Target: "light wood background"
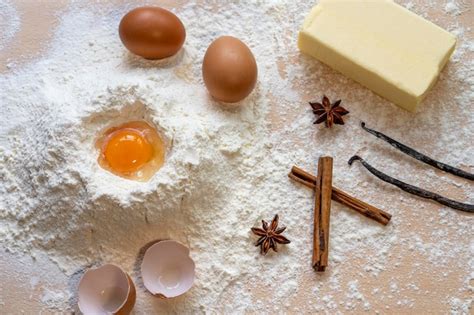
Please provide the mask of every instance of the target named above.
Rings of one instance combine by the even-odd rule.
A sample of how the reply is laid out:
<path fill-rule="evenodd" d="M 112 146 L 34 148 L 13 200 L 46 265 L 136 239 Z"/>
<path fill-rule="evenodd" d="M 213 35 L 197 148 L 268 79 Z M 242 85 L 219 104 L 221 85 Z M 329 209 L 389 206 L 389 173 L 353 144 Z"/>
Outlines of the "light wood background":
<path fill-rule="evenodd" d="M 372 307 L 371 312 L 378 310 L 382 313 L 405 314 L 440 314 L 449 313 L 450 307 L 444 299 L 449 295 L 458 296 L 465 299 L 473 295 L 474 280 L 470 280 L 471 291 L 466 291 L 466 274 L 474 272 L 466 261 L 465 270 L 451 270 L 448 265 L 433 265 L 424 257 L 414 257 L 407 248 L 400 246 L 394 250 L 399 252 L 391 257 L 386 271 L 376 279 L 364 278 L 359 282 L 360 289 L 370 301 Z M 55 264 L 48 260 L 47 256 L 32 257 L 4 252 L 0 248 L 0 314 L 18 314 L 24 312 L 28 314 L 48 313 L 53 310 L 46 309 L 42 300 L 46 298 L 42 283 L 60 289 L 71 289 L 71 285 L 77 280 L 65 277 Z M 14 38 L 0 52 L 0 75 L 9 73 L 8 63 L 13 62 L 18 66 L 42 55 L 47 48 L 48 42 L 62 12 L 68 5 L 68 0 L 14 0 L 21 19 L 21 28 Z M 399 283 L 412 283 L 415 279 L 419 290 L 410 297 L 415 301 L 414 306 L 397 305 L 398 298 L 396 293 L 391 294 L 389 283 L 391 279 L 397 279 Z M 407 230 L 417 229 L 429 239 L 432 230 L 442 223 L 432 221 L 429 227 L 415 214 L 405 214 L 406 225 L 400 228 Z M 473 26 L 473 11 L 469 10 L 455 17 L 446 17 L 450 19 L 457 19 L 458 23 L 467 28 Z M 345 278 L 356 278 L 361 269 L 355 267 L 359 262 L 355 261 L 347 266 Z M 294 305 L 304 305 L 312 296 L 303 291 L 293 302 Z M 179 8 L 181 1 L 155 1 L 160 5 Z M 413 264 L 422 264 L 428 266 L 423 273 L 413 273 Z M 374 281 L 384 289 L 380 294 L 370 294 Z M 316 281 L 310 269 L 301 283 Z M 436 204 L 427 203 L 425 207 L 437 211 Z M 447 1 L 433 1 L 434 5 L 444 6 Z M 472 32 L 470 31 L 464 35 L 472 41 Z M 329 288 L 326 293 L 343 294 L 347 288 L 343 288 L 342 293 L 331 293 Z M 269 294 L 256 289 L 255 294 Z M 449 257 L 450 261 L 456 261 L 458 257 Z M 472 216 L 465 216 L 466 220 L 472 221 Z M 416 4 L 425 0 L 411 1 Z M 472 63 L 472 54 L 467 61 Z M 445 18 L 437 16 L 430 16 L 431 18 Z M 284 61 L 279 65 L 284 69 Z M 465 236 L 472 239 L 473 234 Z M 402 292 L 408 288 L 400 288 Z M 302 90 L 302 97 L 306 94 Z"/>

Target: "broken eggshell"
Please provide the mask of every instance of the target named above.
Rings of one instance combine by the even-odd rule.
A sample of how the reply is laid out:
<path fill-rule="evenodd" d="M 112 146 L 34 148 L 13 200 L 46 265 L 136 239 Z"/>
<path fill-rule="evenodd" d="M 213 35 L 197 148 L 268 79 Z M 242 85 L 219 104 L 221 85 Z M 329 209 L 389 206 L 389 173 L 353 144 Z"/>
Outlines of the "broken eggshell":
<path fill-rule="evenodd" d="M 141 267 L 141 271 L 144 284 L 148 291 L 157 296 L 163 298 L 172 298 L 183 294 L 189 290 L 193 285 L 195 274 L 195 266 L 194 262 L 189 255 L 189 249 L 181 243 L 170 240 L 161 241 L 151 246 L 145 253 Z"/>
<path fill-rule="evenodd" d="M 86 315 L 90 314 L 101 315 L 111 314 L 128 315 L 134 306 L 136 298 L 136 291 L 132 279 L 120 268 L 111 264 L 107 264 L 94 269 L 90 269 L 85 272 L 80 281 L 78 291 L 78 305 L 81 312 Z"/>

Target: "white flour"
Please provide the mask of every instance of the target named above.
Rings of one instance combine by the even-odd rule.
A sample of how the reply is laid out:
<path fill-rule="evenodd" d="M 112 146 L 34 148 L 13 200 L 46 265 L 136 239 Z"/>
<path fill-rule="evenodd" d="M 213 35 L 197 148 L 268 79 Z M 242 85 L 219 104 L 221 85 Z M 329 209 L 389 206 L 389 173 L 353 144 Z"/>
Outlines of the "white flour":
<path fill-rule="evenodd" d="M 2 34 L 0 37 L 0 50 L 6 46 L 16 33 L 18 31 L 20 23 L 20 19 L 17 12 L 14 8 L 9 0 L 5 0 L 0 3 L 0 29 L 2 30 Z"/>
<path fill-rule="evenodd" d="M 296 32 L 312 4 L 305 1 L 266 1 L 224 5 L 214 4 L 188 5 L 176 12 L 187 28 L 186 48 L 170 60 L 152 62 L 130 55 L 121 44 L 116 30 L 120 17 L 133 6 L 73 5 L 66 11 L 46 53 L 41 58 L 0 77 L 1 126 L 0 138 L 0 243 L 10 251 L 45 252 L 74 280 L 86 267 L 107 262 L 118 264 L 132 274 L 138 287 L 137 312 L 218 313 L 227 312 L 315 312 L 393 310 L 370 302 L 372 294 L 396 306 L 411 307 L 419 293 L 417 280 L 428 264 L 436 264 L 447 273 L 433 276 L 441 285 L 452 270 L 460 270 L 464 289 L 443 298 L 453 312 L 469 313 L 473 274 L 472 217 L 441 207 L 427 207 L 430 203 L 413 197 L 378 181 L 359 166 L 347 167 L 347 160 L 356 152 L 384 171 L 416 185 L 474 203 L 472 184 L 450 177 L 440 178 L 440 173 L 407 158 L 361 130 L 358 124 L 363 118 L 368 124 L 449 163 L 474 170 L 474 149 L 469 139 L 474 138 L 473 91 L 472 43 L 463 40 L 439 82 L 415 115 L 403 111 L 296 50 Z M 395 215 L 390 226 L 382 227 L 336 203 L 332 203 L 330 269 L 323 275 L 317 275 L 310 269 L 313 200 L 311 191 L 289 181 L 286 175 L 293 163 L 314 172 L 318 155 L 333 155 L 335 185 Z M 171 145 L 165 165 L 147 184 L 125 180 L 106 172 L 97 165 L 94 140 L 104 128 L 143 118 L 158 127 Z M 225 34 L 241 38 L 254 52 L 259 68 L 259 85 L 239 110 L 223 110 L 209 98 L 201 80 L 201 59 L 211 40 Z M 167 238 L 176 239 L 188 245 L 197 268 L 196 286 L 185 296 L 162 304 L 146 294 L 139 277 L 137 255 L 146 242 Z M 249 229 L 263 219 L 269 220 L 278 212 L 291 244 L 281 247 L 281 253 L 260 257 Z M 323 96 L 343 99 L 343 104 L 350 112 L 346 125 L 329 130 L 312 125 L 313 117 L 306 102 Z M 60 293 L 46 287 L 43 303 L 61 310 L 74 310 L 74 290 Z M 413 263 L 412 274 L 387 279 L 386 270 L 394 271 L 404 263 Z M 470 31 L 462 29 L 450 17 L 451 24 L 438 23 L 461 36 Z M 420 231 L 410 229 L 413 220 L 424 220 L 428 229 Z M 448 5 L 440 11 L 457 12 L 461 4 Z M 427 12 L 428 8 L 410 4 L 415 13 Z M 373 291 L 361 291 L 362 284 L 372 283 Z"/>

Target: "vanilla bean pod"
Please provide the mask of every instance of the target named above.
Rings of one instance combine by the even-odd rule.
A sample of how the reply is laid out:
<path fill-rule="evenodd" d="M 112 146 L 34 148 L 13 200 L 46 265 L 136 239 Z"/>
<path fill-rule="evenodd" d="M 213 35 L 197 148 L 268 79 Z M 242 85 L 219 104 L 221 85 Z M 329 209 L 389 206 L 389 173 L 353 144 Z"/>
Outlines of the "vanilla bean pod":
<path fill-rule="evenodd" d="M 382 133 L 375 130 L 369 128 L 365 126 L 365 122 L 361 122 L 361 126 L 364 130 L 381 139 L 385 141 L 397 149 L 410 156 L 422 162 L 441 170 L 463 178 L 471 180 L 474 180 L 474 174 L 467 172 L 455 167 L 446 164 L 435 160 L 407 146 L 393 139 Z"/>
<path fill-rule="evenodd" d="M 360 157 L 355 154 L 348 162 L 349 166 L 355 161 L 360 161 L 365 168 L 374 175 L 380 179 L 386 182 L 396 186 L 405 191 L 411 194 L 424 198 L 433 200 L 441 204 L 451 208 L 466 212 L 473 213 L 474 211 L 474 205 L 462 203 L 454 200 L 449 199 L 437 194 L 420 188 L 403 182 L 394 178 L 389 176 L 373 167 Z"/>

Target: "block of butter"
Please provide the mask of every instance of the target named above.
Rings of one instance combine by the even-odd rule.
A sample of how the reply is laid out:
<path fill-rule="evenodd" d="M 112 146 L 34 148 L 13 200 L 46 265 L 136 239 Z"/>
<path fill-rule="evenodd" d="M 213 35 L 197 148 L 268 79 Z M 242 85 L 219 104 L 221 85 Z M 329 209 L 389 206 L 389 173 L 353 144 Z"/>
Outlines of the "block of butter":
<path fill-rule="evenodd" d="M 456 38 L 446 31 L 389 0 L 320 0 L 319 4 L 314 7 L 305 20 L 298 39 L 298 45 L 301 51 L 314 57 L 338 71 L 367 87 L 376 93 L 409 111 L 414 111 L 436 80 L 455 48 Z"/>

